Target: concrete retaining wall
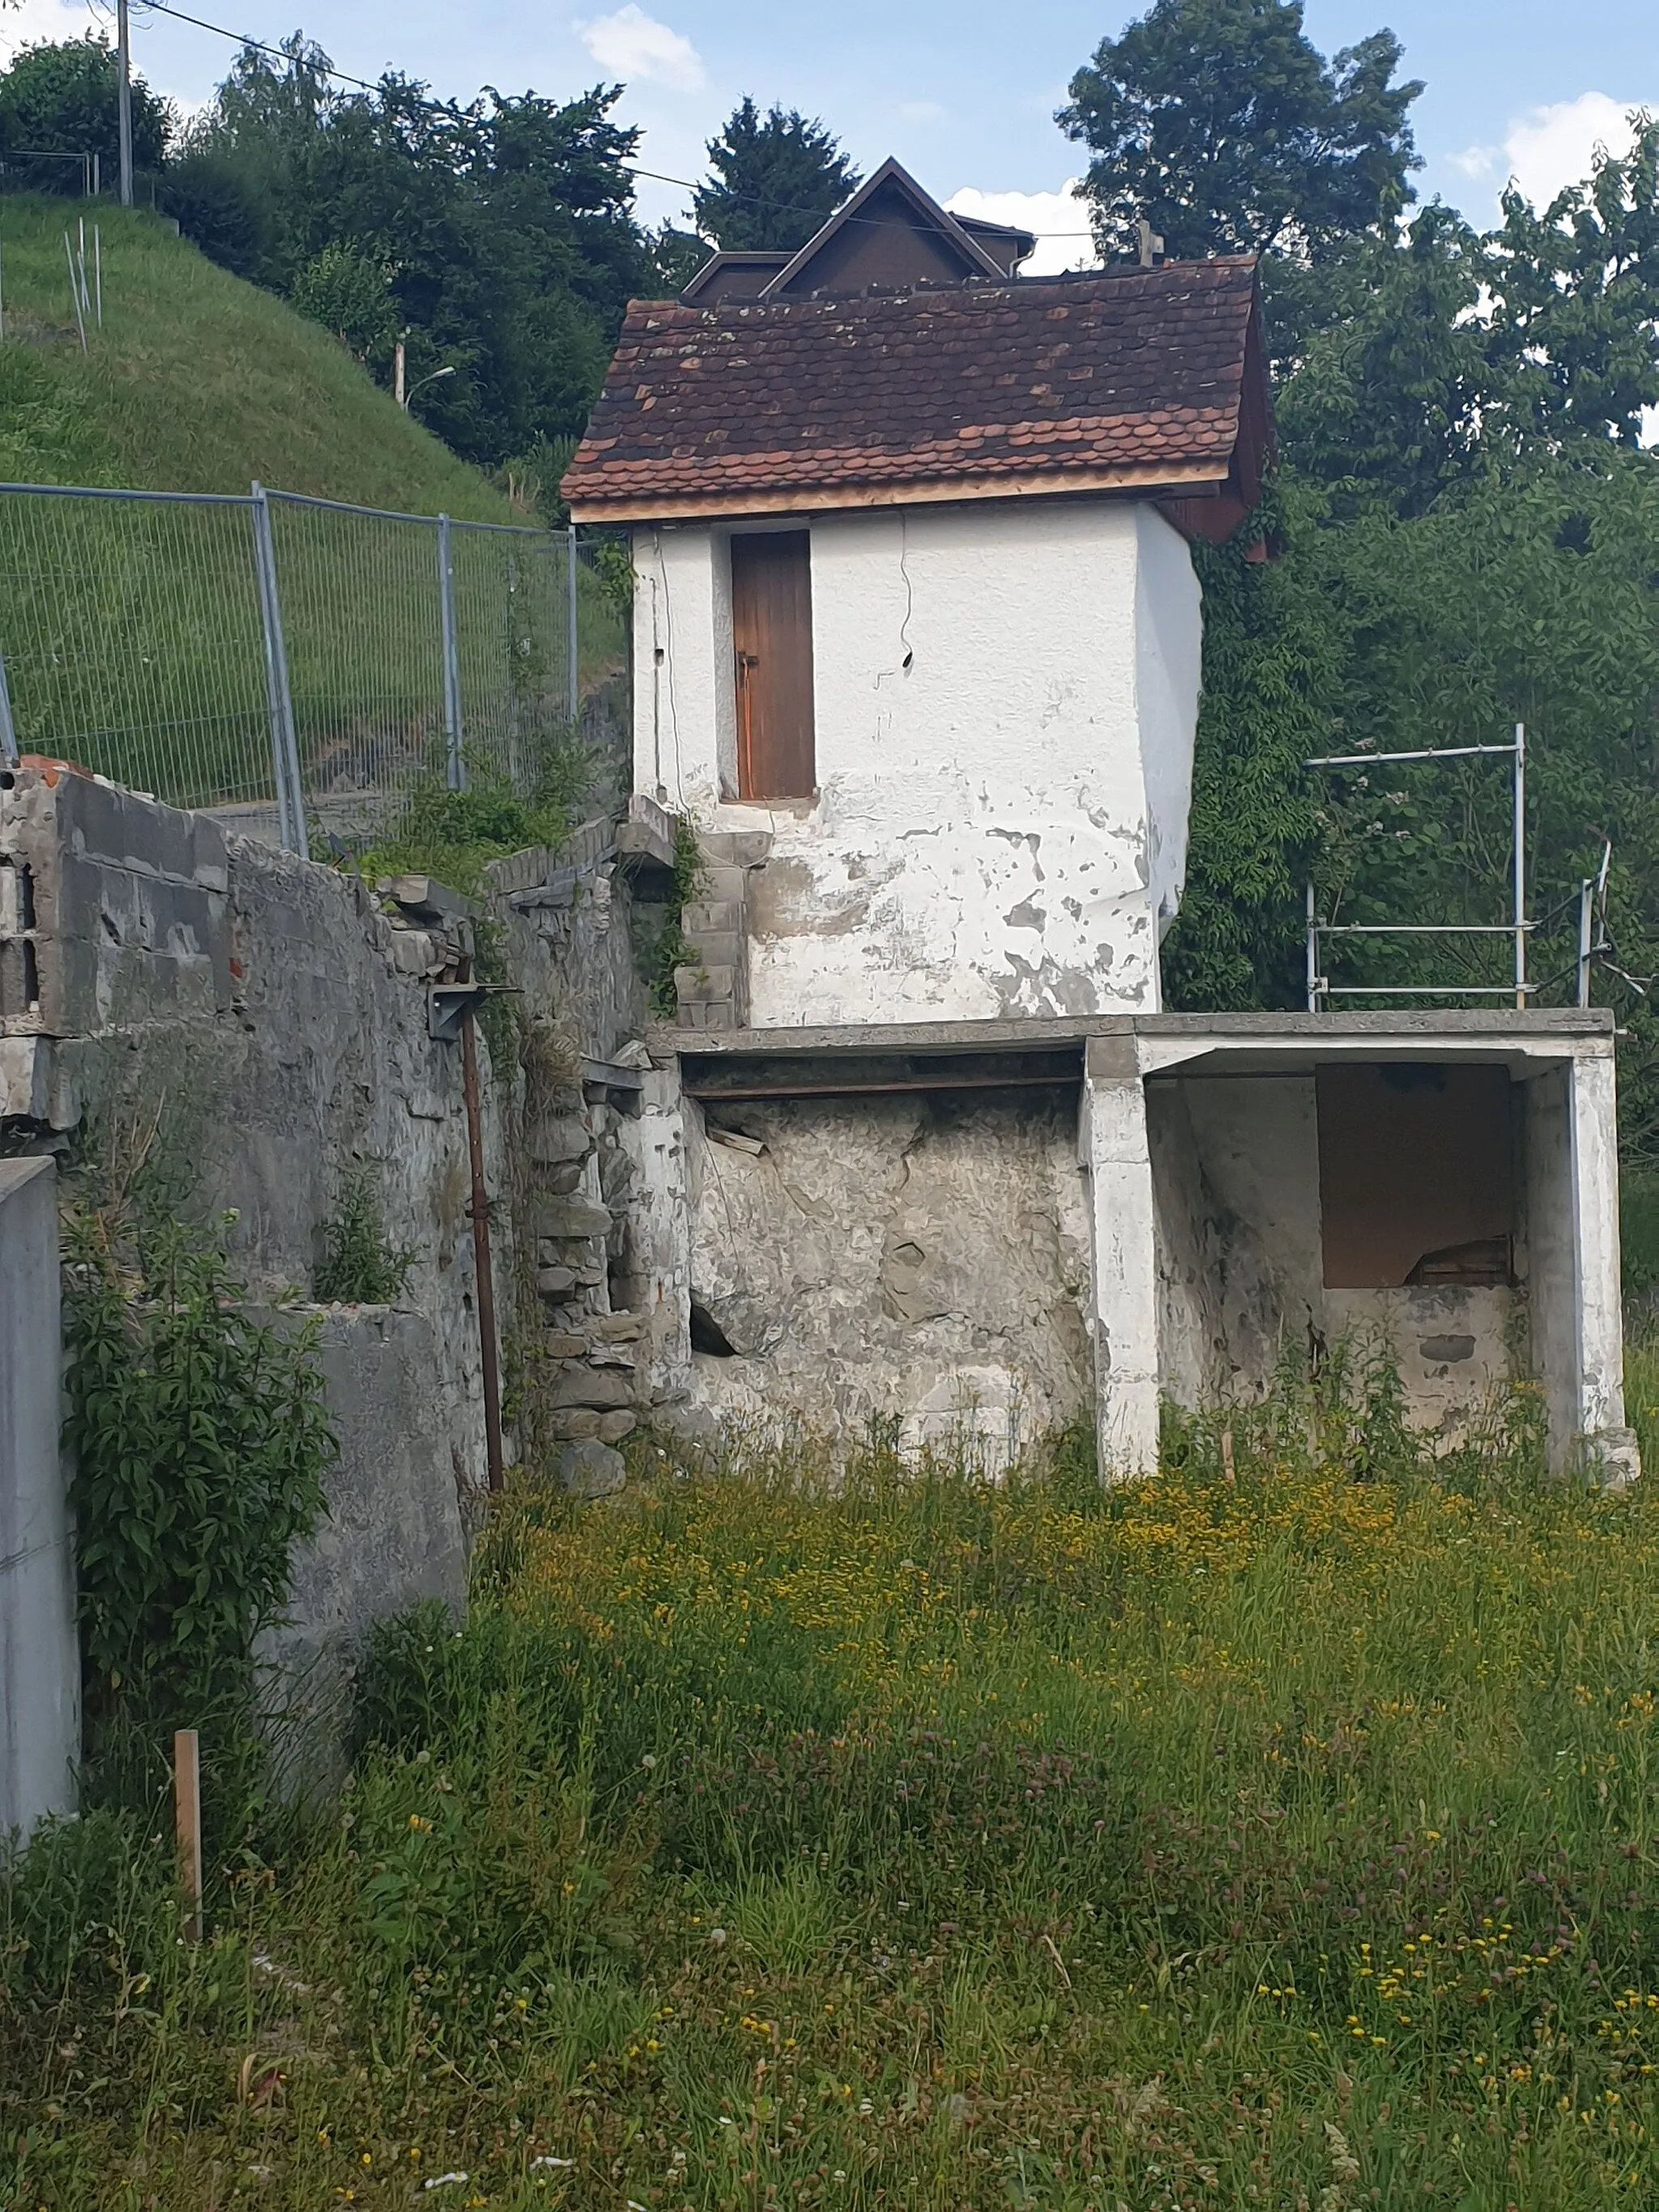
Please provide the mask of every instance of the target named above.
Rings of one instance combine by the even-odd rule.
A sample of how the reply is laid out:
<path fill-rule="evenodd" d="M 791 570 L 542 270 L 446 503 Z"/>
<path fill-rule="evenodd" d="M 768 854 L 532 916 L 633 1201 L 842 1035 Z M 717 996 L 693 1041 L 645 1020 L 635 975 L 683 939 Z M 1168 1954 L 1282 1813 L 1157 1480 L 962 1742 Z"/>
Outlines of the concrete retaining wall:
<path fill-rule="evenodd" d="M 71 1807 L 78 1748 L 78 1657 L 67 1504 L 58 1450 L 60 1356 L 58 1235 L 54 1170 L 49 1159 L 0 1159 L 0 1846 L 12 1830 L 27 1831 L 41 1816 Z"/>
<path fill-rule="evenodd" d="M 118 1191 L 142 1178 L 167 1208 L 220 1224 L 255 1301 L 312 1287 L 349 1177 L 367 1170 L 378 1196 L 386 1242 L 410 1258 L 398 1309 L 331 1309 L 323 1354 L 343 1455 L 330 1485 L 331 1517 L 298 1564 L 293 1626 L 270 1646 L 302 1671 L 337 1677 L 371 1620 L 427 1595 L 462 1601 L 468 1513 L 485 1488 L 485 1453 L 467 1133 L 459 1046 L 432 1036 L 428 991 L 473 949 L 466 901 L 383 896 L 358 879 L 59 768 L 0 774 L 0 1120 L 11 1142 L 48 1154 L 73 1141 Z M 515 1003 L 562 1066 L 554 1105 L 581 1133 L 579 1156 L 542 1160 L 526 1143 L 516 1030 L 503 1068 L 478 1036 L 484 1146 L 501 1334 L 537 1345 L 551 1323 L 584 1340 L 563 1361 L 623 1369 L 629 1324 L 610 1313 L 626 1164 L 612 1136 L 617 1098 L 641 1079 L 612 1063 L 644 1016 L 613 824 L 592 823 L 559 853 L 521 857 L 500 872 L 492 905 Z M 572 1164 L 593 1204 L 578 1296 L 544 1302 L 533 1286 L 542 1211 L 569 1192 Z M 52 1343 L 50 1435 L 57 1435 L 55 1303 L 41 1340 Z"/>

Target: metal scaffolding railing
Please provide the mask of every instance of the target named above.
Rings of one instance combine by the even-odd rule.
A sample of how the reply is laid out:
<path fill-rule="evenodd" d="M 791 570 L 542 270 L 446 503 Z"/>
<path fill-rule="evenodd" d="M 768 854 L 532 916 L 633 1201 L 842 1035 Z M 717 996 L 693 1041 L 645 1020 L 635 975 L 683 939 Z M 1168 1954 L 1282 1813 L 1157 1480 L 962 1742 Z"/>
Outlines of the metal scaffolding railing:
<path fill-rule="evenodd" d="M 1516 723 L 1512 743 L 1313 757 L 1304 763 L 1310 769 L 1371 769 L 1377 766 L 1485 757 L 1509 757 L 1512 762 L 1511 848 L 1512 917 L 1506 922 L 1341 923 L 1319 918 L 1316 887 L 1310 879 L 1305 892 L 1305 983 L 1307 1011 L 1322 1012 L 1332 998 L 1511 998 L 1516 1008 L 1524 1008 L 1537 987 L 1528 977 L 1528 940 L 1534 926 L 1526 915 L 1527 884 L 1525 830 L 1525 728 Z M 1324 946 L 1329 939 L 1348 937 L 1462 937 L 1496 936 L 1510 939 L 1513 947 L 1513 980 L 1502 985 L 1451 982 L 1333 984 L 1324 971 Z"/>

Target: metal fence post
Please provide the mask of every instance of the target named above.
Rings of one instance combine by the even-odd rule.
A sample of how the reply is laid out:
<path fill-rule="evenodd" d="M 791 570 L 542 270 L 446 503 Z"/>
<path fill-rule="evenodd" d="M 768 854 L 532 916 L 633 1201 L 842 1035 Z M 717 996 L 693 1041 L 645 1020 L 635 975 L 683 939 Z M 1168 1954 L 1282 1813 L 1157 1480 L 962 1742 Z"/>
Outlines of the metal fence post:
<path fill-rule="evenodd" d="M 459 659 L 451 547 L 451 523 L 447 514 L 441 514 L 437 520 L 437 549 L 443 676 L 443 712 L 447 750 L 447 781 L 449 788 L 459 792 L 467 788 L 463 746 Z"/>
<path fill-rule="evenodd" d="M 3 654 L 0 651 L 0 765 L 15 766 L 20 757 Z"/>
<path fill-rule="evenodd" d="M 270 729 L 274 782 L 282 846 L 308 860 L 308 841 L 281 611 L 269 503 L 263 486 L 256 480 L 251 486 L 251 507 L 258 597 L 264 636 L 267 696 Z"/>
<path fill-rule="evenodd" d="M 567 534 L 568 557 L 567 565 L 568 708 L 573 726 L 579 720 L 580 708 L 578 659 L 577 528 L 574 522 L 568 526 Z"/>

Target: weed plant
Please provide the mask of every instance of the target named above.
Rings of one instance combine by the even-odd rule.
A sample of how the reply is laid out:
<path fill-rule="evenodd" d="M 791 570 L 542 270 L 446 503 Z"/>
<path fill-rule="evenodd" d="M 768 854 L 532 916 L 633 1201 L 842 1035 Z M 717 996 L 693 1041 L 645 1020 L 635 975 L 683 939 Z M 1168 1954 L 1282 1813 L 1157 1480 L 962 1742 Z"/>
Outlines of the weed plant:
<path fill-rule="evenodd" d="M 363 1163 L 343 1176 L 337 1216 L 325 1227 L 325 1256 L 316 1270 L 314 1290 L 319 1303 L 392 1304 L 402 1296 L 417 1255 L 414 1250 L 393 1246 L 386 1234 L 381 1210 L 378 1176 L 374 1166 Z"/>
<path fill-rule="evenodd" d="M 597 1507 L 529 1490 L 510 1498 L 482 1542 L 467 1625 L 427 1607 L 385 1630 L 367 1674 L 349 1779 L 326 1813 L 216 1865 L 207 1946 L 180 1945 L 155 1822 L 89 1821 L 45 1832 L 7 1892 L 0 2132 L 13 2203 L 49 2206 L 546 2206 L 732 2212 L 897 2206 L 1149 2212 L 1252 2206 L 1312 2212 L 1429 2203 L 1480 2212 L 1555 2212 L 1658 2203 L 1659 1503 L 1543 1474 L 1535 1392 L 1517 1389 L 1464 1453 L 1435 1463 L 1402 1424 L 1382 1367 L 1359 1360 L 1313 1392 L 1288 1374 L 1263 1407 L 1168 1423 L 1163 1477 L 1101 1491 L 1081 1434 L 996 1485 L 945 1455 L 906 1466 L 882 1438 L 838 1459 L 804 1437 L 700 1457 L 647 1440 L 628 1493 Z M 1632 1363 L 1638 1422 L 1659 1442 L 1659 1366 Z"/>
<path fill-rule="evenodd" d="M 414 786 L 379 842 L 351 863 L 368 881 L 404 873 L 426 874 L 469 897 L 482 892 L 489 863 L 538 845 L 557 846 L 566 837 L 591 780 L 592 764 L 577 739 L 569 736 L 550 750 L 540 787 L 526 799 L 477 765 L 466 791 L 451 790 L 441 772 L 423 775 Z"/>

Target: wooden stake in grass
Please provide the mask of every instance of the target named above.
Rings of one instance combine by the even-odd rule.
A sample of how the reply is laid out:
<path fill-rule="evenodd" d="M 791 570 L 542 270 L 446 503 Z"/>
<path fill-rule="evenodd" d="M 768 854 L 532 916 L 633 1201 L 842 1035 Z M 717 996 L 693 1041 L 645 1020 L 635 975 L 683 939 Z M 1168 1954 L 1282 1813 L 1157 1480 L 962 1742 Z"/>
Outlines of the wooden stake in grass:
<path fill-rule="evenodd" d="M 180 1883 L 186 1906 L 189 1933 L 199 1942 L 204 1934 L 202 1893 L 202 1845 L 198 1733 L 191 1728 L 175 1730 L 173 1770 L 176 1828 Z"/>
<path fill-rule="evenodd" d="M 1233 1438 L 1231 1427 L 1223 1428 L 1220 1438 L 1220 1449 L 1224 1480 L 1231 1485 L 1236 1480 Z"/>

